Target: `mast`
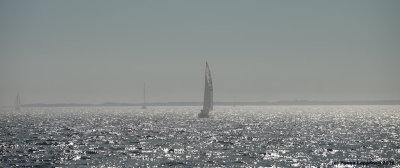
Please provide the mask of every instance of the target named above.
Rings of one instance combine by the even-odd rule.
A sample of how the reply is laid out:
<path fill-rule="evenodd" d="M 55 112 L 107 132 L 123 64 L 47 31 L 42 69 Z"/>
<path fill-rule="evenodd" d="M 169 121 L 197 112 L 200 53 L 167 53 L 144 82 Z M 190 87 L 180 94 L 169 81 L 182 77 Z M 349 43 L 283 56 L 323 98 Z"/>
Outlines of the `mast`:
<path fill-rule="evenodd" d="M 15 100 L 15 109 L 16 111 L 20 111 L 20 98 L 19 93 L 18 93 Z"/>
<path fill-rule="evenodd" d="M 147 108 L 146 105 L 146 85 L 144 82 L 143 91 L 143 102 L 142 109 L 146 109 Z"/>

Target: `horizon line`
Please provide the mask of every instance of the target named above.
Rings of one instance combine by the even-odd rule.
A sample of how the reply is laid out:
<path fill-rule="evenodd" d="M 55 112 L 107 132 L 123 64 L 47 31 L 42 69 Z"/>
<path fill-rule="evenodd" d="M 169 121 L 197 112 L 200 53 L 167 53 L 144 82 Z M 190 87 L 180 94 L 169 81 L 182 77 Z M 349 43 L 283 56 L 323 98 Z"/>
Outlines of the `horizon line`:
<path fill-rule="evenodd" d="M 400 100 L 352 100 L 334 101 L 312 100 L 280 100 L 278 101 L 218 101 L 214 102 L 214 105 L 218 105 L 222 106 L 227 105 L 227 106 L 231 105 L 235 106 L 236 105 L 242 106 L 257 105 L 261 105 L 259 106 L 266 105 L 400 105 Z M 58 107 L 79 106 L 142 106 L 144 103 L 134 103 L 112 102 L 106 102 L 102 103 L 39 103 L 21 104 L 22 107 Z M 175 101 L 171 102 L 147 102 L 146 105 L 149 106 L 195 106 L 200 105 L 204 102 L 196 101 Z M 3 105 L 5 106 L 0 107 L 7 107 L 7 105 Z"/>

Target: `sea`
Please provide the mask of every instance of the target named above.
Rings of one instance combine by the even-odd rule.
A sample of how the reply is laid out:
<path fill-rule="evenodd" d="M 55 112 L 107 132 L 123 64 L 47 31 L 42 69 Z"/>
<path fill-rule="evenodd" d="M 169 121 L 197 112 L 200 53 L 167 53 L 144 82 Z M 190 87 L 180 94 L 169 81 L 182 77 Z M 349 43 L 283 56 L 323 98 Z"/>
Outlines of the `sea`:
<path fill-rule="evenodd" d="M 400 105 L 317 105 L 283 106 L 215 106 L 210 118 L 198 118 L 196 114 L 200 113 L 201 106 L 151 106 L 146 109 L 134 106 L 90 107 L 23 107 L 19 113 L 8 107 L 0 107 L 0 167 L 190 167 L 400 167 Z"/>

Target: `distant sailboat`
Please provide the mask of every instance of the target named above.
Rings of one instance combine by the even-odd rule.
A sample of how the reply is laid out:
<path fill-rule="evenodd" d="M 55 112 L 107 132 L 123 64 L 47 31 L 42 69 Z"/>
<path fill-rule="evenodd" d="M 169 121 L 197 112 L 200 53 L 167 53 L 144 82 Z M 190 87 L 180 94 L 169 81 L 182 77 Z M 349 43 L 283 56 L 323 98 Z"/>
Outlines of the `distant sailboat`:
<path fill-rule="evenodd" d="M 18 93 L 15 100 L 14 109 L 15 107 L 15 111 L 20 111 L 21 110 L 21 106 L 20 97 Z"/>
<path fill-rule="evenodd" d="M 213 110 L 213 88 L 211 74 L 209 67 L 207 62 L 206 61 L 205 79 L 205 84 L 204 97 L 203 108 L 199 114 L 198 115 L 199 118 L 208 118 L 209 116 L 209 112 Z"/>
<path fill-rule="evenodd" d="M 144 82 L 143 95 L 143 103 L 141 108 L 143 109 L 147 109 L 146 102 L 146 86 Z"/>

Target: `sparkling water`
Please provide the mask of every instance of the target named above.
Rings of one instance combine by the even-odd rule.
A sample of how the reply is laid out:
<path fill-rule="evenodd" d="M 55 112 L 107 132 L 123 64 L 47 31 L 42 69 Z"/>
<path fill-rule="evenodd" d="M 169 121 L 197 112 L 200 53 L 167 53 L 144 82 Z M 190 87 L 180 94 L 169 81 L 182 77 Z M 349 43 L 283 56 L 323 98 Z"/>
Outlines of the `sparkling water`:
<path fill-rule="evenodd" d="M 138 107 L 40 107 L 24 108 L 18 113 L 9 108 L 0 108 L 0 167 L 32 166 L 45 167 L 161 167 L 169 166 L 190 167 L 299 167 L 313 166 L 317 167 L 346 166 L 400 166 L 400 106 L 235 106 L 215 106 L 210 118 L 204 119 L 197 118 L 201 106 L 159 106 L 146 109 Z"/>

